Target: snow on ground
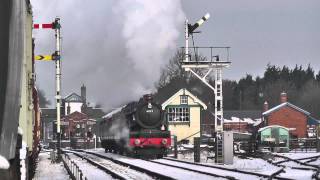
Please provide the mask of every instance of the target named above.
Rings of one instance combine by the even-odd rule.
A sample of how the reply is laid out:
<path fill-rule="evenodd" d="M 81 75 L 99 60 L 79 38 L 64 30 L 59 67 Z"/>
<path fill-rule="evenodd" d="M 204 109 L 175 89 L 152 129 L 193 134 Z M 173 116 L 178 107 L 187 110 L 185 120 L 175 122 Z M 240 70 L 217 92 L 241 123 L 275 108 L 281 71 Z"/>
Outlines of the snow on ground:
<path fill-rule="evenodd" d="M 298 180 L 303 180 L 312 179 L 312 175 L 314 174 L 314 171 L 308 170 L 302 170 L 287 168 L 285 168 L 285 173 L 282 173 L 278 176 L 282 177 Z"/>
<path fill-rule="evenodd" d="M 105 153 L 104 150 L 95 150 L 97 151 L 92 150 L 92 152 L 94 152 L 98 153 L 107 157 L 110 157 L 117 160 L 134 165 L 150 170 L 154 172 L 159 173 L 166 175 L 175 179 L 179 179 L 184 180 L 187 178 L 188 180 L 211 179 L 220 179 L 215 177 L 214 177 L 189 171 L 184 170 L 179 168 L 175 168 L 163 165 L 150 162 L 139 159 L 136 159 L 122 156 L 110 153 Z"/>
<path fill-rule="evenodd" d="M 223 176 L 227 176 L 234 177 L 241 180 L 241 179 L 245 180 L 250 179 L 259 179 L 261 178 L 254 175 L 252 175 L 235 172 L 220 169 L 216 169 L 214 168 L 201 166 L 189 164 L 185 164 L 180 162 L 171 161 L 163 159 L 157 159 L 159 160 L 155 160 L 155 161 L 164 163 L 173 165 L 190 169 L 198 170 L 199 171 L 206 172 Z"/>
<path fill-rule="evenodd" d="M 87 177 L 88 180 L 92 179 L 97 180 L 109 179 L 113 179 L 112 176 L 109 175 L 103 171 L 94 166 L 90 164 L 85 160 L 80 158 L 79 157 L 72 154 L 73 153 L 68 153 L 69 157 L 78 165 L 80 170 L 82 170 L 83 173 L 85 177 Z"/>
<path fill-rule="evenodd" d="M 320 167 L 320 158 L 319 158 L 315 161 L 310 162 L 307 164 L 316 165 Z"/>
<path fill-rule="evenodd" d="M 280 167 L 275 166 L 262 159 L 254 158 L 243 159 L 236 156 L 234 156 L 233 164 L 231 165 L 218 165 L 214 163 L 214 154 L 211 153 L 207 151 L 201 151 L 201 153 L 200 162 L 207 165 L 213 165 L 226 167 L 232 169 L 236 169 L 249 172 L 253 172 L 262 173 L 268 175 L 269 175 L 280 169 Z M 181 160 L 185 161 L 194 162 L 194 157 L 193 153 L 183 153 L 179 154 L 178 155 L 178 159 Z M 212 158 L 207 159 L 208 156 Z"/>
<path fill-rule="evenodd" d="M 280 165 L 283 165 L 287 167 L 291 167 L 304 168 L 313 168 L 309 166 L 305 166 L 298 163 L 291 161 L 286 162 L 280 163 Z"/>
<path fill-rule="evenodd" d="M 262 159 L 254 158 L 242 159 L 235 156 L 232 165 L 218 165 L 221 166 L 227 167 L 229 168 L 236 169 L 249 172 L 253 172 L 270 175 L 277 171 L 281 169 L 280 167 L 276 166 L 273 165 Z"/>
<path fill-rule="evenodd" d="M 51 163 L 50 156 L 50 152 L 41 152 L 39 155 L 39 162 L 37 166 L 36 172 L 34 178 L 34 180 L 68 180 L 69 178 L 69 176 L 65 168 L 64 167 L 62 162 L 60 163 Z"/>
<path fill-rule="evenodd" d="M 201 153 L 201 163 L 203 164 L 217 166 L 221 166 L 229 168 L 252 172 L 267 174 L 268 175 L 274 173 L 281 168 L 273 165 L 262 159 L 256 158 L 241 159 L 236 156 L 234 158 L 234 163 L 231 165 L 218 165 L 214 163 L 214 159 L 207 159 L 207 155 L 212 157 L 215 155 L 203 150 Z M 290 167 L 305 167 L 291 161 L 281 164 L 287 166 L 284 170 L 286 171 L 282 173 L 281 172 L 280 176 L 292 179 L 312 179 L 312 175 L 316 172 L 315 171 L 307 170 L 293 169 Z M 312 152 L 300 152 L 296 153 L 274 153 L 276 154 L 288 157 L 294 159 L 299 159 L 303 158 L 319 156 L 320 153 Z M 178 159 L 185 161 L 194 162 L 193 152 L 178 153 Z M 286 160 L 286 159 L 280 157 L 276 157 L 272 160 L 275 162 Z M 320 158 L 315 161 L 308 163 L 320 166 Z M 96 150 L 101 154 L 106 154 L 103 149 Z M 162 169 L 162 172 L 167 172 L 167 169 Z M 181 175 L 181 177 L 188 177 L 185 175 Z M 311 168 L 310 166 L 305 168 Z M 176 172 L 177 175 L 180 172 Z"/>
<path fill-rule="evenodd" d="M 273 154 L 277 154 L 279 155 L 288 157 L 292 159 L 298 159 L 312 157 L 316 156 L 320 156 L 320 153 L 317 153 L 312 151 L 310 152 L 305 152 L 289 153 L 275 153 Z"/>
<path fill-rule="evenodd" d="M 127 179 L 133 179 L 146 180 L 153 179 L 152 177 L 144 173 L 134 170 L 129 167 L 123 166 L 115 163 L 110 160 L 101 158 L 91 154 L 79 153 L 82 155 L 96 162 L 110 170 L 120 175 L 124 178 Z"/>

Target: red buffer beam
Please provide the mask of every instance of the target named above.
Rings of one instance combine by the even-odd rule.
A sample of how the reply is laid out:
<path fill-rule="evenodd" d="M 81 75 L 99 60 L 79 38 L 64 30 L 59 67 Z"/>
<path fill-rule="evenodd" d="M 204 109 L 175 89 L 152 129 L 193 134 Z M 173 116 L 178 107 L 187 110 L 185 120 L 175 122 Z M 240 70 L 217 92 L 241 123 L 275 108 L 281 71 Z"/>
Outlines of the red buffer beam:
<path fill-rule="evenodd" d="M 53 23 L 49 23 L 51 24 L 34 24 L 34 29 L 54 29 Z"/>

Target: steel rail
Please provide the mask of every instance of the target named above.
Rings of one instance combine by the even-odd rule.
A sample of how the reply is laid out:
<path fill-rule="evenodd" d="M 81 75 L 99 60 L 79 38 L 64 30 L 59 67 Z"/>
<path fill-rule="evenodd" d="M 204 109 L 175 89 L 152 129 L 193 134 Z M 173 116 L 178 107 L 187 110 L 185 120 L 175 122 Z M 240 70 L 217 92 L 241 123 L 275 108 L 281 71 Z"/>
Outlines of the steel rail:
<path fill-rule="evenodd" d="M 274 173 L 270 175 L 263 174 L 252 172 L 244 171 L 236 169 L 232 169 L 218 166 L 207 165 L 203 164 L 190 162 L 184 161 L 168 158 L 164 158 L 162 159 L 173 161 L 187 164 L 196 165 L 200 166 L 207 167 L 214 169 L 219 169 L 233 172 L 237 172 L 240 173 L 253 175 L 266 178 L 285 180 L 289 180 L 289 178 L 277 177 L 275 176 L 277 175 L 282 172 L 283 172 L 283 168 L 282 168 Z"/>

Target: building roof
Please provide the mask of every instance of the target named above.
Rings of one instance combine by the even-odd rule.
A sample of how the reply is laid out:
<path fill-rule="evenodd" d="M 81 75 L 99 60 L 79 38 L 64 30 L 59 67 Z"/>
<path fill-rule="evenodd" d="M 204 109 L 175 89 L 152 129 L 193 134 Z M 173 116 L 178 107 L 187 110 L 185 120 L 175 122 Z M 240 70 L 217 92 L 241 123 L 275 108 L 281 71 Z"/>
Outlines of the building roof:
<path fill-rule="evenodd" d="M 253 119 L 257 119 L 261 118 L 261 113 L 263 113 L 259 110 L 226 110 L 223 112 L 224 118 L 225 119 L 231 119 L 233 117 L 242 118 L 240 119 L 248 118 Z"/>
<path fill-rule="evenodd" d="M 270 109 L 269 110 L 264 112 L 264 113 L 261 114 L 264 116 L 266 116 L 273 112 L 278 110 L 282 108 L 283 107 L 287 106 L 292 108 L 302 113 L 307 115 L 308 117 L 310 114 L 309 112 L 302 109 L 288 102 L 284 102 L 286 103 L 283 103 Z"/>
<path fill-rule="evenodd" d="M 107 118 L 105 119 L 110 118 L 111 118 L 113 114 L 115 114 L 121 111 L 123 107 L 124 108 L 126 106 L 123 106 L 115 109 L 103 116 L 103 118 Z"/>
<path fill-rule="evenodd" d="M 258 132 L 264 131 L 265 129 L 272 128 L 282 128 L 288 131 L 290 130 L 290 129 L 283 126 L 277 125 L 269 125 L 271 126 L 266 126 L 262 128 L 259 129 Z"/>
<path fill-rule="evenodd" d="M 65 97 L 64 100 L 67 102 L 83 102 L 83 101 L 82 97 L 75 93 L 71 93 L 71 94 Z"/>
<path fill-rule="evenodd" d="M 311 116 L 309 116 L 307 122 L 308 125 L 319 125 L 320 123 L 320 121 Z"/>
<path fill-rule="evenodd" d="M 176 97 L 181 95 L 182 94 L 187 95 L 193 99 L 195 103 L 197 103 L 203 107 L 205 109 L 207 109 L 207 107 L 204 102 L 202 102 L 199 98 L 195 96 L 190 92 L 187 89 L 183 88 L 182 88 L 173 95 L 168 99 L 164 102 L 162 104 L 162 109 L 166 109 L 164 108 L 171 103 Z"/>
<path fill-rule="evenodd" d="M 89 119 L 88 115 L 77 111 L 76 111 L 72 113 L 67 115 L 62 118 L 63 121 L 71 119 L 78 119 L 76 120 L 81 119 Z"/>

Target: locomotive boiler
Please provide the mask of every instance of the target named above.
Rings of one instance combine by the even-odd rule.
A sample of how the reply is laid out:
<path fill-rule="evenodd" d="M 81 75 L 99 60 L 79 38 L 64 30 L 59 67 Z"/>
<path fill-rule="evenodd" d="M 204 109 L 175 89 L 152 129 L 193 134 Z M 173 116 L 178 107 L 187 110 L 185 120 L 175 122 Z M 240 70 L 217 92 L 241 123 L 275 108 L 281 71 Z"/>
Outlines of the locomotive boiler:
<path fill-rule="evenodd" d="M 158 158 L 163 157 L 166 153 L 168 148 L 171 144 L 170 132 L 168 129 L 167 123 L 164 117 L 164 113 L 161 108 L 161 106 L 153 102 L 151 95 L 146 95 L 137 102 L 132 102 L 106 115 L 103 120 L 99 124 L 99 129 L 101 141 L 101 145 L 105 150 L 107 152 L 114 152 L 142 158 Z"/>

